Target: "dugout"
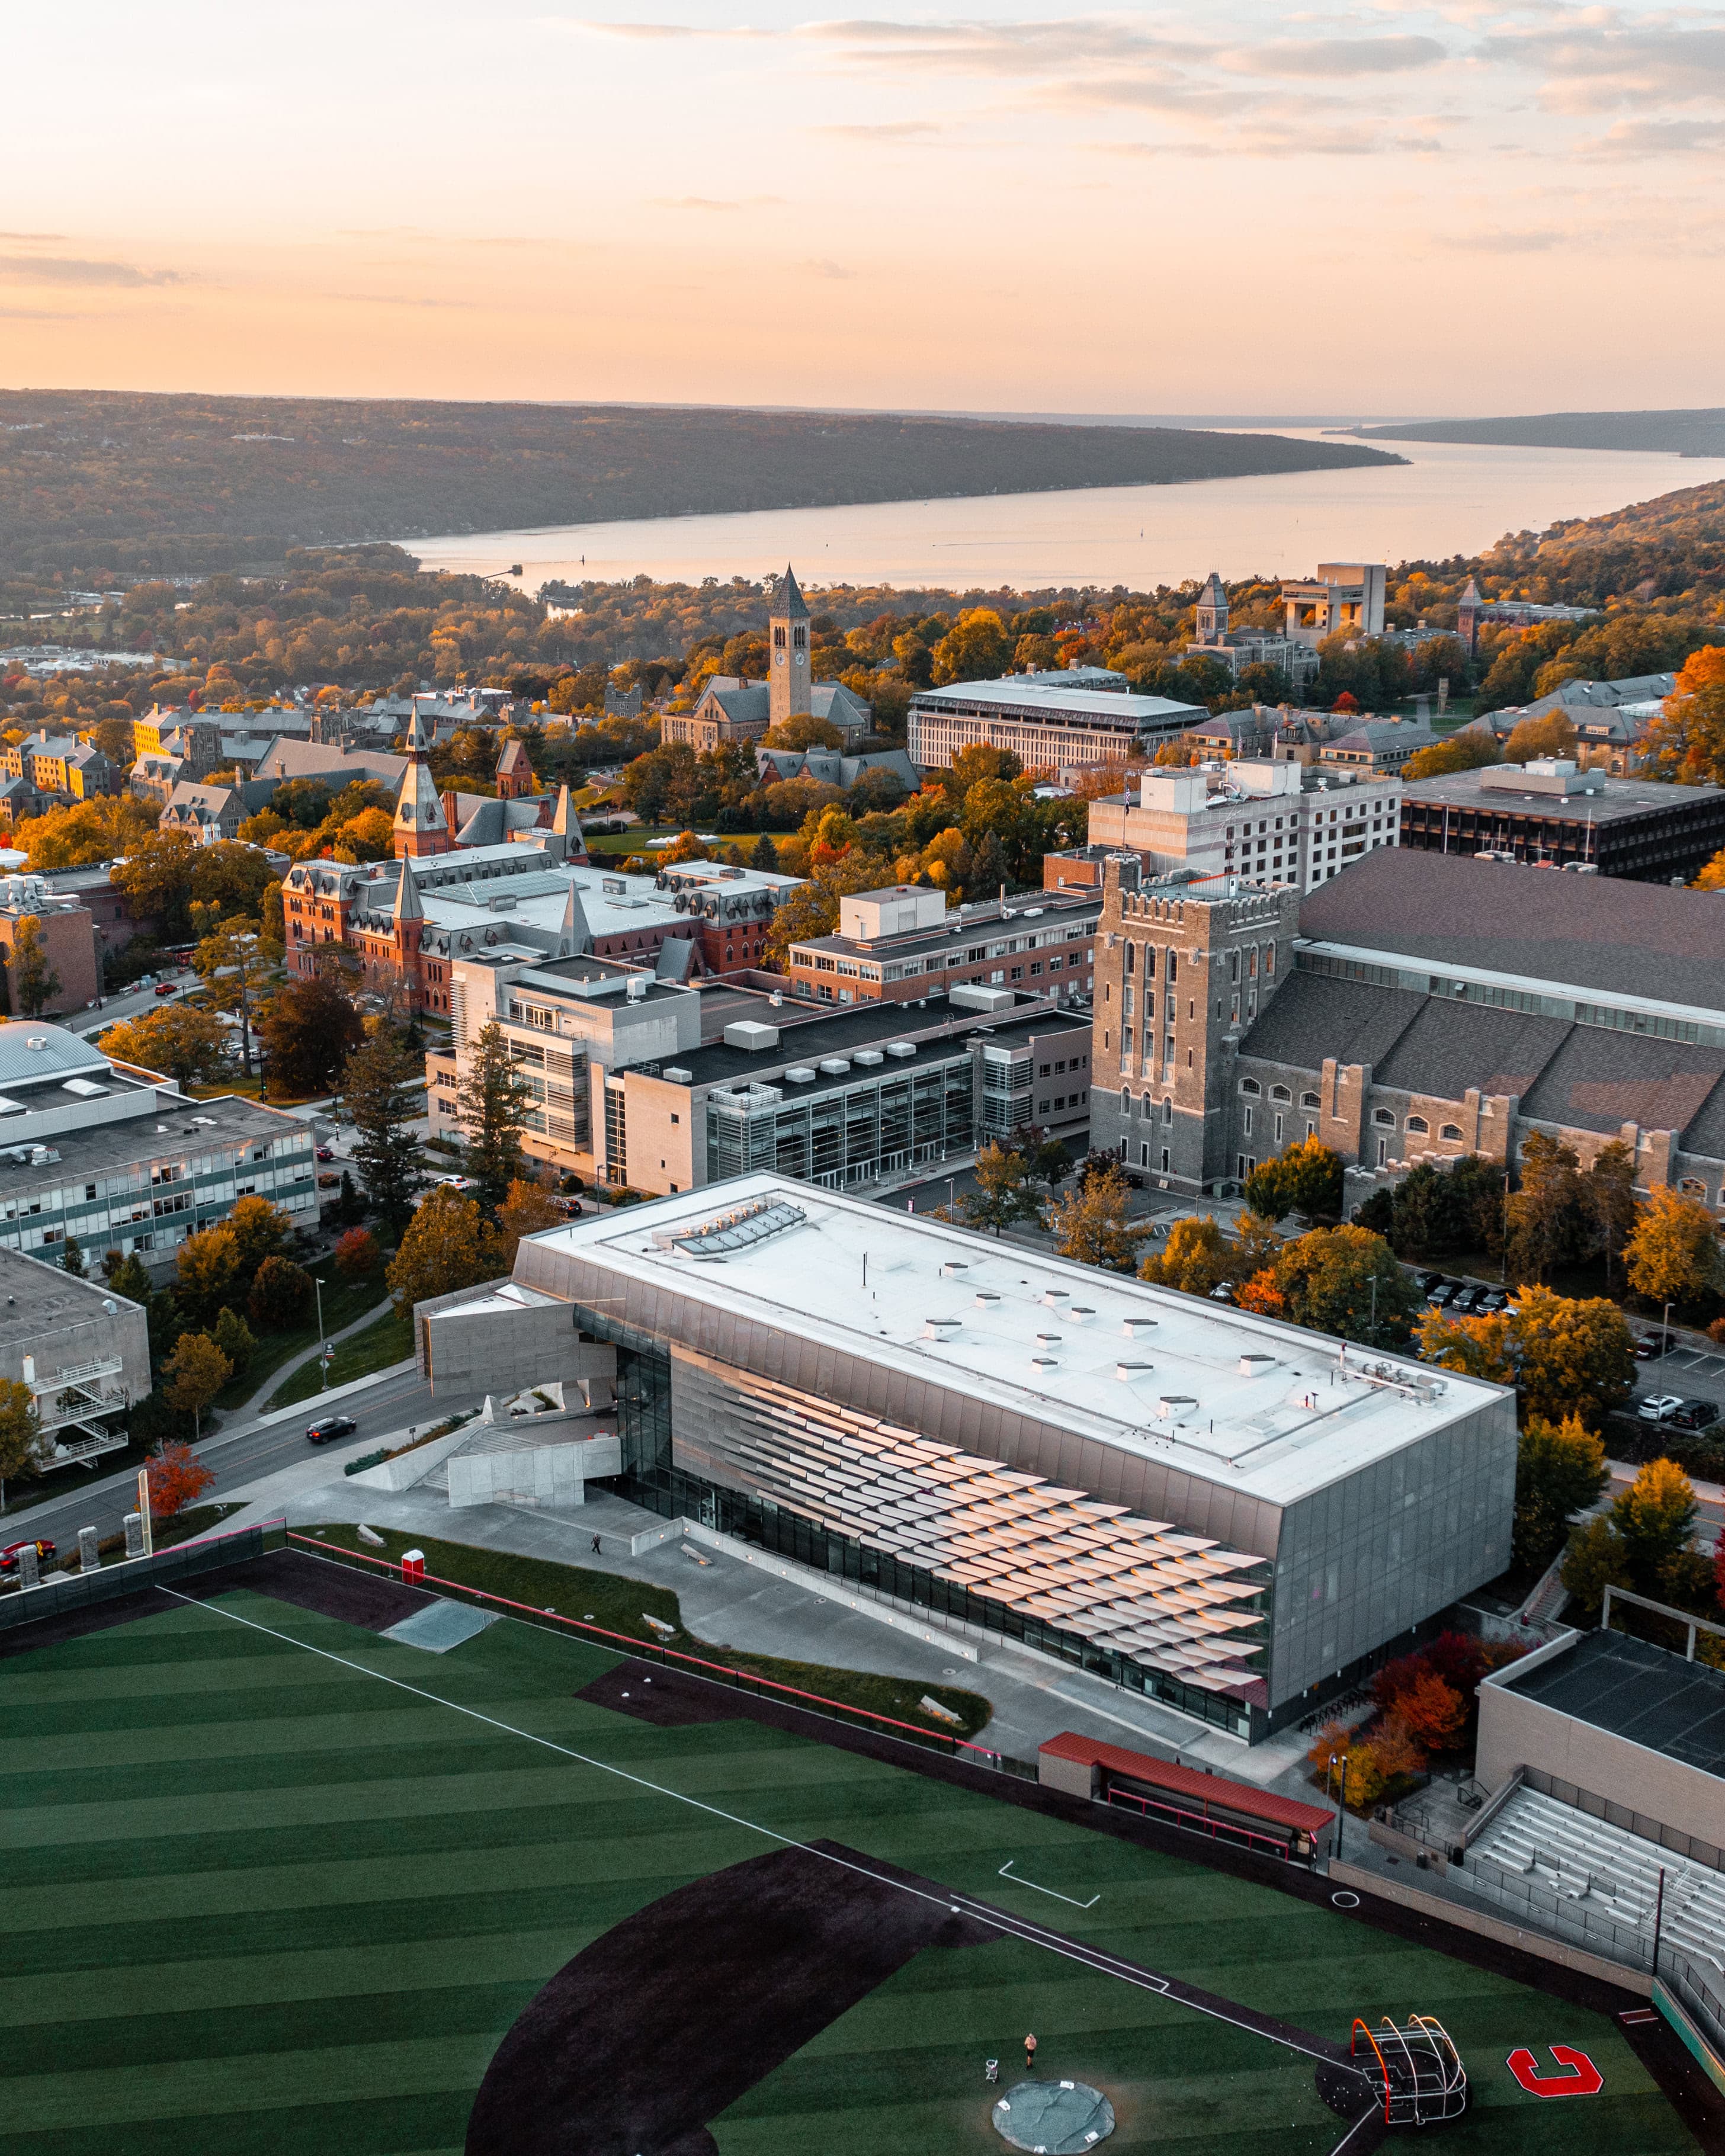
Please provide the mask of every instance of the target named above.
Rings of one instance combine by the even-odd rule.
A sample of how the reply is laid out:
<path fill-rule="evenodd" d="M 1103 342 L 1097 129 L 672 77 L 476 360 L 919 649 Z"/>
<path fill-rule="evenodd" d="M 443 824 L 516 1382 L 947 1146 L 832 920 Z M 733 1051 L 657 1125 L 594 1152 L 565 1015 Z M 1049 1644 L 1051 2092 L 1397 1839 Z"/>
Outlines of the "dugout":
<path fill-rule="evenodd" d="M 1331 1810 L 1281 1796 L 1229 1779 L 1065 1732 L 1039 1747 L 1039 1780 L 1040 1784 L 1292 1861 L 1311 1862 L 1327 1852 L 1335 1815 Z"/>

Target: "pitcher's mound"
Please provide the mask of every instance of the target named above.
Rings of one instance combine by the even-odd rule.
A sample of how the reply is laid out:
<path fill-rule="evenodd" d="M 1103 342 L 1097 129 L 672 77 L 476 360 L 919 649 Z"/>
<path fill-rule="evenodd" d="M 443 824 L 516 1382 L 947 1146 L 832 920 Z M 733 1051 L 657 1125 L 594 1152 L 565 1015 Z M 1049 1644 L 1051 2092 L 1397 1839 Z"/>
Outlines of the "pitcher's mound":
<path fill-rule="evenodd" d="M 1112 2105 L 1102 2093 L 1087 2083 L 1069 2081 L 1040 2081 L 1017 2083 L 994 2105 L 992 2120 L 996 2130 L 1012 2147 L 1046 2156 L 1081 2156 L 1113 2133 L 1116 2123 Z"/>

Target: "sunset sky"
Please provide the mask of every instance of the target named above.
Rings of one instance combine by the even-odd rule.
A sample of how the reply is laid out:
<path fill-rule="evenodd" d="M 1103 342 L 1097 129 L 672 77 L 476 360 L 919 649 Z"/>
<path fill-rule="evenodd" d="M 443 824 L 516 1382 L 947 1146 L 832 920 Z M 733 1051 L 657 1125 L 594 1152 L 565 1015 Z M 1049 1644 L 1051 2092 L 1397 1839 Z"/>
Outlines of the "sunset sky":
<path fill-rule="evenodd" d="M 92 1 L 68 19 L 39 8 L 9 22 L 0 233 L 0 383 L 58 386 L 1127 413 L 1391 414 L 1719 403 L 1725 326 L 1725 10 L 1418 3 L 1283 14 L 1233 0 L 1199 11 L 1052 14 L 1004 9 L 820 21 L 768 0 L 747 14 L 716 0 L 585 11 L 423 0 L 244 10 L 209 0 Z"/>

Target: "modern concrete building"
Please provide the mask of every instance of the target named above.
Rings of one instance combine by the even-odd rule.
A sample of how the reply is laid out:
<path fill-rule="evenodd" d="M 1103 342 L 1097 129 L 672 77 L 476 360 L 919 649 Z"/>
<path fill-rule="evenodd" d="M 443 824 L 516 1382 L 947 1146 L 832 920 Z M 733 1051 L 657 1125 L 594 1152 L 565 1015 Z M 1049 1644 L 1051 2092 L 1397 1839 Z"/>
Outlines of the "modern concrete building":
<path fill-rule="evenodd" d="M 841 1005 L 872 1001 L 916 1003 L 961 987 L 1018 990 L 1069 1003 L 1089 997 L 1099 893 L 1074 891 L 1025 896 L 949 909 L 942 891 L 911 886 L 861 893 L 841 899 L 836 933 L 789 946 L 786 962 L 791 993 L 800 1000 Z"/>
<path fill-rule="evenodd" d="M 126 1445 L 126 1413 L 151 1389 L 148 1329 L 144 1309 L 96 1281 L 86 1280 L 13 1249 L 0 1249 L 0 1377 L 31 1392 L 43 1437 L 38 1458 L 47 1470 L 84 1461 Z"/>
<path fill-rule="evenodd" d="M 1315 888 L 1366 854 L 1398 844 L 1402 793 L 1399 779 L 1351 768 L 1283 760 L 1238 760 L 1218 772 L 1197 769 L 1151 770 L 1123 793 L 1100 798 L 1090 806 L 1088 848 L 1135 855 L 1148 876 L 1189 871 L 1196 875 L 1250 876 L 1257 881 Z"/>
<path fill-rule="evenodd" d="M 568 1312 L 538 1374 L 552 1378 L 591 1342 L 616 1348 L 622 1494 L 665 1514 L 690 1517 L 885 1595 L 1097 1673 L 1242 1738 L 1257 1738 L 1306 1712 L 1507 1562 L 1516 1448 L 1513 1397 L 1507 1391 L 966 1232 L 767 1172 L 524 1240 L 513 1281 Z M 495 1310 L 501 1353 L 507 1327 L 544 1327 L 542 1305 L 516 1318 Z"/>
<path fill-rule="evenodd" d="M 1601 875 L 1648 881 L 1690 881 L 1725 844 L 1725 789 L 1612 778 L 1604 767 L 1581 769 L 1570 759 L 1543 759 L 1522 765 L 1499 763 L 1439 778 L 1404 782 L 1401 843 L 1404 848 L 1462 855 L 1494 855 L 1542 866 L 1589 869 Z"/>
<path fill-rule="evenodd" d="M 1243 668 L 1254 665 L 1274 668 L 1286 675 L 1297 688 L 1316 675 L 1320 664 L 1312 644 L 1283 630 L 1230 629 L 1229 601 L 1219 576 L 1213 571 L 1201 591 L 1196 608 L 1194 641 L 1186 646 L 1187 657 L 1209 659 L 1224 665 L 1236 680 Z"/>
<path fill-rule="evenodd" d="M 159 1075 L 112 1061 L 90 1044 L 55 1026 L 25 1021 L 0 1024 L 0 1248 L 57 1260 L 69 1236 L 96 1258 L 110 1249 L 139 1255 L 152 1269 L 169 1265 L 187 1235 L 225 1219 L 239 1196 L 264 1195 L 301 1224 L 314 1225 L 318 1214 L 311 1127 L 286 1113 L 231 1096 L 193 1101 Z"/>
<path fill-rule="evenodd" d="M 921 690 L 909 705 L 906 746 L 912 762 L 923 771 L 947 768 L 964 749 L 986 743 L 1014 752 L 1027 770 L 1091 767 L 1147 756 L 1207 716 L 1204 707 L 1161 698 L 1067 687 L 1063 681 L 1034 682 L 1023 675 Z"/>
<path fill-rule="evenodd" d="M 1362 638 L 1377 636 L 1384 632 L 1387 577 L 1386 566 L 1378 563 L 1354 564 L 1319 563 L 1314 579 L 1285 582 L 1281 587 L 1286 637 L 1315 649 L 1328 635 L 1342 633 Z"/>
<path fill-rule="evenodd" d="M 505 958 L 457 964 L 453 1053 L 428 1057 L 433 1136 L 459 1132 L 457 1092 L 482 1026 L 497 1022 L 534 1097 L 525 1138 L 529 1152 L 588 1181 L 654 1193 L 685 1191 L 764 1163 L 815 1182 L 845 1188 L 970 1152 L 988 1140 L 1036 1124 L 1057 1131 L 1081 1129 L 1088 1108 L 1089 1017 L 1005 990 L 972 990 L 919 1009 L 883 1002 L 819 1016 L 778 998 L 731 990 L 721 1037 L 712 1038 L 696 989 L 584 959 L 524 964 Z"/>

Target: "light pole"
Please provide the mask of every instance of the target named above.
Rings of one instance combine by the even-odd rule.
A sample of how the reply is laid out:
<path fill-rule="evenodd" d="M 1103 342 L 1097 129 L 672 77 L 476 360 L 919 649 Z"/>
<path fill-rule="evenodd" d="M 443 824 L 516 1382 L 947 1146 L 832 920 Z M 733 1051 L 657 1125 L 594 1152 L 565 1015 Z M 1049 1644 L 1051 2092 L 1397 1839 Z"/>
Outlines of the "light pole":
<path fill-rule="evenodd" d="M 1665 1304 L 1661 1323 L 1661 1356 L 1670 1351 L 1669 1325 L 1669 1315 L 1673 1304 L 1672 1300 L 1667 1300 Z"/>
<path fill-rule="evenodd" d="M 320 1276 L 315 1274 L 312 1276 L 316 1301 L 317 1319 L 319 1336 L 319 1356 L 321 1375 L 321 1390 L 327 1390 L 327 1361 L 321 1310 L 321 1284 Z"/>

